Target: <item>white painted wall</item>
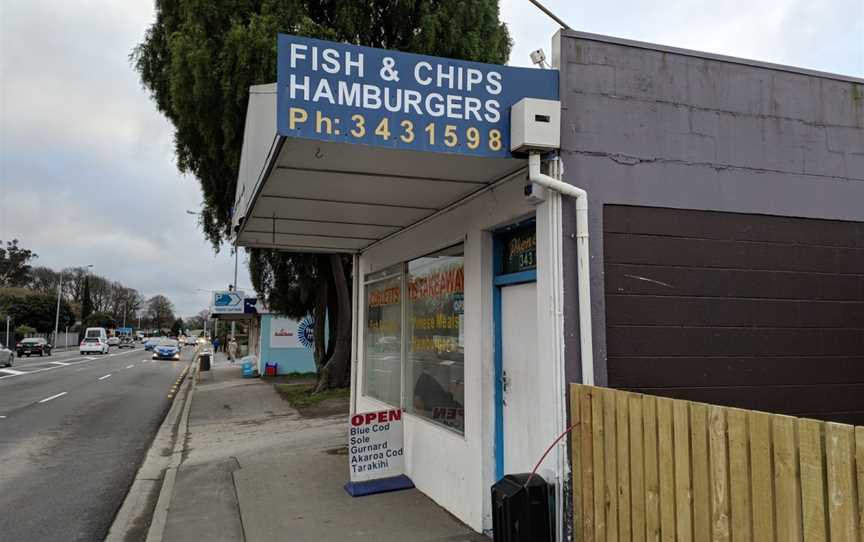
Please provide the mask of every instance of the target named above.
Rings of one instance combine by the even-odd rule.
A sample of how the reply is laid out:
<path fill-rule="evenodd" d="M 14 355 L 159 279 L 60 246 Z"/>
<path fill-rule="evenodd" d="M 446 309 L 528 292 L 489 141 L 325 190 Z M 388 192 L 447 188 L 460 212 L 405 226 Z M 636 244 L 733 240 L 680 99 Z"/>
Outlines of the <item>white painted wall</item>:
<path fill-rule="evenodd" d="M 420 490 L 475 530 L 491 529 L 491 506 L 489 493 L 494 477 L 494 362 L 492 308 L 492 230 L 528 217 L 536 211 L 546 213 L 547 202 L 538 208 L 528 204 L 522 195 L 524 175 L 519 176 L 443 214 L 370 248 L 360 256 L 360 276 L 465 241 L 465 436 L 460 435 L 420 418 L 405 413 L 406 473 Z M 538 376 L 549 381 L 549 393 L 537 401 L 537 422 L 543 426 L 543 434 L 554 438 L 556 427 L 553 384 L 550 377 L 551 364 L 542 364 Z M 362 387 L 365 316 L 361 307 L 356 329 L 360 361 L 356 381 Z M 358 413 L 383 408 L 383 403 L 364 397 L 354 388 Z M 538 221 L 538 247 L 549 237 L 549 226 Z M 541 271 L 538 267 L 538 291 L 549 291 L 549 287 L 539 285 Z M 542 262 L 543 251 L 538 248 L 538 259 Z M 540 336 L 538 342 L 548 342 L 549 338 Z M 365 293 L 361 291 L 359 298 L 365 300 Z M 546 334 L 554 333 L 554 326 Z"/>

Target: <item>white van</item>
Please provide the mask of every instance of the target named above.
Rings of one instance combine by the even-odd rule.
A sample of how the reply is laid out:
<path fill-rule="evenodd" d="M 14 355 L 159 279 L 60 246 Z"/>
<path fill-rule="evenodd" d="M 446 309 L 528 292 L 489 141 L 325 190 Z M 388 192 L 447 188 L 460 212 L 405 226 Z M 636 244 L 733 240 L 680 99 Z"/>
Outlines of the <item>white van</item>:
<path fill-rule="evenodd" d="M 91 328 L 87 328 L 83 339 L 79 346 L 79 351 L 82 355 L 86 353 L 93 352 L 107 354 L 109 350 L 107 332 L 105 328 L 99 327 L 93 327 Z"/>

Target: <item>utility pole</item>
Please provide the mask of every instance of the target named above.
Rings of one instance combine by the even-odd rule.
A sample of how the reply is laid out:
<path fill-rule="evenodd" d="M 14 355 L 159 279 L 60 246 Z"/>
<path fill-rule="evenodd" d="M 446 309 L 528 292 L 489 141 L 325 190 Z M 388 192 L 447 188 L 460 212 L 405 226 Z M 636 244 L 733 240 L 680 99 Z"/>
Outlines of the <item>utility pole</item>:
<path fill-rule="evenodd" d="M 6 317 L 6 342 L 5 344 L 8 349 L 9 347 L 10 325 L 11 321 L 11 318 L 8 314 Z"/>
<path fill-rule="evenodd" d="M 235 243 L 234 247 L 235 259 L 234 273 L 233 286 L 233 291 L 237 293 L 237 285 L 238 263 L 238 237 L 239 236 L 235 235 Z M 233 340 L 235 337 L 236 325 L 236 321 L 232 320 L 231 325 L 231 339 Z M 241 304 L 243 302 L 245 307 L 245 300 L 241 300 Z"/>
<path fill-rule="evenodd" d="M 59 314 L 61 297 L 63 280 L 63 271 L 61 270 L 58 283 L 58 289 L 56 310 L 55 321 L 55 326 L 54 335 L 51 342 L 56 346 L 57 337 L 59 328 Z"/>

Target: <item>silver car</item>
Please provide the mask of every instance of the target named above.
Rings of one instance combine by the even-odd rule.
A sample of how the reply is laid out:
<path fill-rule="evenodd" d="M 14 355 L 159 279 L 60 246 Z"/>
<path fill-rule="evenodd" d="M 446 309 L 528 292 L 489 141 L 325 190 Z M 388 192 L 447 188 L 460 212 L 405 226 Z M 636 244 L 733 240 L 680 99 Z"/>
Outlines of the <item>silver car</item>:
<path fill-rule="evenodd" d="M 0 344 L 0 366 L 11 367 L 14 362 L 15 352 L 7 348 L 2 344 Z"/>

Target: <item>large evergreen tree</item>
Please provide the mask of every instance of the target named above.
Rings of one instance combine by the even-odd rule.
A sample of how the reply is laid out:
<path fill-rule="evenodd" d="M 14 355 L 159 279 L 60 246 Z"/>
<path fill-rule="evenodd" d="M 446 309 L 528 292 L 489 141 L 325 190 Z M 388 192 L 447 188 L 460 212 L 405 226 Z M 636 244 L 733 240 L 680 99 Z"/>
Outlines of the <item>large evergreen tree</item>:
<path fill-rule="evenodd" d="M 497 0 L 156 0 L 156 19 L 130 57 L 157 107 L 175 126 L 175 151 L 179 170 L 196 175 L 201 184 L 204 199 L 200 220 L 204 233 L 217 249 L 230 236 L 231 216 L 236 187 L 249 86 L 276 81 L 276 35 L 281 32 L 389 49 L 501 64 L 509 57 L 511 42 L 505 25 L 500 21 Z M 318 347 L 319 388 L 345 385 L 350 367 L 350 307 L 348 281 L 350 270 L 341 257 L 255 252 L 250 257 L 250 271 L 256 290 L 267 298 L 272 309 L 294 315 L 310 308 L 323 331 L 323 307 L 329 307 L 329 319 L 334 325 L 331 348 Z"/>
<path fill-rule="evenodd" d="M 0 287 L 22 287 L 26 285 L 29 279 L 29 274 L 31 270 L 30 262 L 38 257 L 35 253 L 30 250 L 19 246 L 17 238 L 10 241 L 6 241 L 6 247 L 0 240 Z"/>
<path fill-rule="evenodd" d="M 42 333 L 48 333 L 54 330 L 57 305 L 56 295 L 31 292 L 24 290 L 0 290 L 0 314 L 9 315 L 16 325 L 27 325 Z M 59 324 L 60 328 L 74 324 L 74 314 L 68 302 L 64 299 L 60 301 Z"/>
<path fill-rule="evenodd" d="M 90 293 L 89 276 L 85 276 L 82 296 L 81 307 L 81 313 L 80 315 L 82 323 L 93 313 L 93 306 L 92 299 Z"/>

